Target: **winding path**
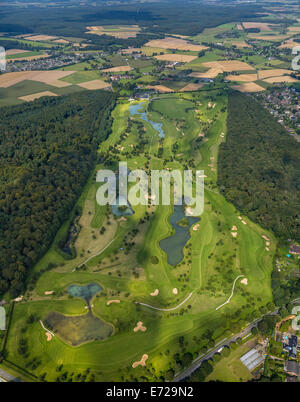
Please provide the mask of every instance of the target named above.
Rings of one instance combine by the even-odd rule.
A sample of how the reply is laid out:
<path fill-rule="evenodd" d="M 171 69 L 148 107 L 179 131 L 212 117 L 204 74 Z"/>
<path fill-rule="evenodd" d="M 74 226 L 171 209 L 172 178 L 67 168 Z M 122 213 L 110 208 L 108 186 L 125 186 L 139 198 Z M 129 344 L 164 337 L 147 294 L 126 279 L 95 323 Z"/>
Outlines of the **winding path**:
<path fill-rule="evenodd" d="M 90 260 L 93 258 L 98 256 L 108 248 L 113 242 L 114 241 L 115 241 L 117 237 L 116 237 L 110 241 L 101 251 L 91 256 L 79 265 L 78 264 L 78 268 L 82 267 L 85 264 Z"/>
<path fill-rule="evenodd" d="M 234 291 L 235 284 L 238 279 L 242 277 L 244 277 L 244 275 L 239 275 L 234 281 L 232 288 L 232 291 L 230 296 L 225 303 L 222 304 L 216 308 L 216 310 L 220 309 L 222 307 L 228 303 L 229 303 L 233 295 Z"/>
<path fill-rule="evenodd" d="M 45 331 L 49 333 L 54 337 L 55 336 L 53 332 L 52 332 L 44 326 L 43 322 L 40 320 L 40 323 L 42 327 Z"/>
<path fill-rule="evenodd" d="M 145 303 L 137 302 L 134 303 L 139 304 L 150 308 L 153 309 L 160 311 L 172 311 L 178 309 L 180 307 L 192 296 L 193 292 L 191 292 L 180 304 L 175 307 L 171 308 L 159 308 Z"/>

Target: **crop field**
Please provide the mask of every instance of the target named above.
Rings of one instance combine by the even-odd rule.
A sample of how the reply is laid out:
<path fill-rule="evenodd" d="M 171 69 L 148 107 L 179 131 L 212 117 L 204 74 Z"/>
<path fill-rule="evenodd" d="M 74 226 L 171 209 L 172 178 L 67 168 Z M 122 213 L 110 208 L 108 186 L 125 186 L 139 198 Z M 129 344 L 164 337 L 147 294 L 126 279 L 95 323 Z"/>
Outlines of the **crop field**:
<path fill-rule="evenodd" d="M 191 51 L 199 51 L 207 49 L 207 47 L 206 46 L 198 45 L 193 44 L 184 39 L 175 38 L 171 37 L 167 37 L 164 39 L 152 40 L 145 44 L 145 46 L 156 48 L 171 49 Z"/>
<path fill-rule="evenodd" d="M 273 236 L 244 217 L 219 193 L 216 183 L 218 168 L 218 146 L 226 137 L 227 94 L 219 90 L 203 91 L 163 94 L 150 102 L 119 102 L 114 109 L 112 133 L 100 146 L 98 152 L 108 157 L 107 162 L 97 165 L 76 205 L 82 211 L 75 222 L 74 213 L 58 232 L 53 244 L 33 270 L 30 281 L 38 274 L 34 284 L 20 302 L 16 303 L 10 330 L 15 335 L 9 337 L 6 348 L 8 360 L 37 377 L 44 376 L 47 381 L 55 381 L 61 369 L 78 382 L 82 376 L 102 381 L 157 379 L 170 368 L 176 371 L 181 369 L 173 359 L 174 354 L 183 355 L 186 347 L 196 357 L 200 347 L 207 345 L 206 331 L 210 331 L 210 338 L 216 342 L 233 333 L 232 327 L 253 320 L 258 309 L 271 301 L 270 275 L 276 242 Z M 172 253 L 172 237 L 174 232 L 169 220 L 175 210 L 173 206 L 153 206 L 149 201 L 144 205 L 133 206 L 134 215 L 116 216 L 108 206 L 98 206 L 95 197 L 100 184 L 95 181 L 96 171 L 108 167 L 107 163 L 114 160 L 114 155 L 127 162 L 129 169 L 146 169 L 176 168 L 182 171 L 188 167 L 205 171 L 204 212 L 188 230 L 187 240 L 178 245 L 182 250 L 182 259 L 174 265 L 168 264 L 168 254 Z M 100 285 L 102 289 L 89 300 L 90 312 L 84 299 L 68 294 L 69 285 L 84 286 L 92 283 Z M 66 238 L 72 224 L 78 229 L 70 246 L 76 250 L 75 258 L 65 259 L 55 246 L 59 239 Z M 215 311 L 230 295 L 233 281 L 239 274 L 247 278 L 247 283 L 238 281 L 230 303 Z M 170 239 L 171 249 L 164 252 L 159 243 L 164 239 Z M 27 354 L 18 353 L 20 341 L 26 338 Z M 136 106 L 147 113 L 148 121 L 144 121 Z M 164 136 L 160 137 L 154 123 L 160 123 Z M 270 246 L 267 252 L 263 235 L 270 237 Z M 79 325 L 78 332 L 74 326 L 76 321 Z M 183 336 L 183 345 L 177 340 Z M 236 235 L 231 235 L 234 226 Z"/>
<path fill-rule="evenodd" d="M 80 83 L 77 85 L 79 86 L 86 89 L 93 90 L 108 88 L 111 86 L 110 84 L 102 80 L 98 79 L 94 80 Z"/>
<path fill-rule="evenodd" d="M 48 91 L 44 91 L 44 92 L 37 93 L 24 96 L 19 97 L 19 99 L 23 100 L 27 102 L 34 101 L 32 100 L 38 99 L 45 96 L 58 96 L 58 95 L 52 92 Z"/>
<path fill-rule="evenodd" d="M 197 59 L 197 56 L 186 55 L 182 54 L 166 54 L 162 55 L 158 55 L 153 57 L 156 59 L 162 61 L 178 62 L 183 63 L 187 63 Z"/>
<path fill-rule="evenodd" d="M 255 92 L 265 91 L 265 88 L 253 82 L 248 82 L 238 85 L 233 85 L 232 88 L 241 92 L 250 92 L 248 93 Z"/>
<path fill-rule="evenodd" d="M 83 90 L 83 89 L 76 85 L 72 85 L 65 87 L 60 88 L 49 85 L 41 82 L 28 80 L 24 80 L 16 84 L 7 88 L 0 88 L 0 106 L 14 105 L 24 102 L 23 97 L 31 96 L 31 97 L 42 92 L 52 93 L 56 95 L 64 95 Z"/>
<path fill-rule="evenodd" d="M 237 75 L 229 75 L 225 78 L 231 81 L 235 81 L 250 82 L 256 81 L 258 79 L 257 74 L 241 74 Z"/>
<path fill-rule="evenodd" d="M 110 68 L 106 69 L 103 69 L 102 72 L 113 72 L 111 73 L 118 72 L 127 72 L 132 70 L 132 67 L 128 66 L 118 66 Z"/>
<path fill-rule="evenodd" d="M 1 75 L 0 80 L 0 88 L 7 88 L 25 80 L 29 80 L 34 81 L 41 82 L 58 88 L 70 85 L 69 83 L 59 80 L 73 73 L 73 71 L 52 70 L 50 71 L 34 71 L 14 72 Z"/>
<path fill-rule="evenodd" d="M 104 35 L 113 36 L 113 37 L 122 39 L 135 38 L 136 36 L 141 30 L 138 25 L 123 25 L 115 26 L 111 25 L 107 25 L 105 26 L 91 26 L 87 27 L 88 32 L 85 32 L 89 34 L 100 35 L 98 36 Z"/>

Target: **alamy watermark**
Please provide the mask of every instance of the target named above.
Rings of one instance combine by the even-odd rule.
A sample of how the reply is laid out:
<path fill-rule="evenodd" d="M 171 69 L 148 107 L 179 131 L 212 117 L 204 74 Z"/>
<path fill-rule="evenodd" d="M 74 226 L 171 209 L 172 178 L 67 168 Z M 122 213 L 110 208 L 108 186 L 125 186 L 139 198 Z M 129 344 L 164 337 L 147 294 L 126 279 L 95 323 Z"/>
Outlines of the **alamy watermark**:
<path fill-rule="evenodd" d="M 96 181 L 103 183 L 98 189 L 96 195 L 96 199 L 99 205 L 108 205 L 122 207 L 127 207 L 129 202 L 132 206 L 141 205 L 147 205 L 149 201 L 153 205 L 185 205 L 185 215 L 190 216 L 199 216 L 203 213 L 204 205 L 204 170 L 196 170 L 194 176 L 192 170 L 170 170 L 166 169 L 160 170 L 151 170 L 150 178 L 145 171 L 140 169 L 129 171 L 126 162 L 119 162 L 119 170 L 117 174 L 111 170 L 101 170 L 97 172 Z M 151 191 L 151 195 L 149 195 L 149 186 Z"/>
<path fill-rule="evenodd" d="M 6 69 L 6 55 L 5 48 L 1 46 L 0 47 L 0 71 L 5 71 Z"/>
<path fill-rule="evenodd" d="M 300 46 L 297 46 L 292 49 L 292 54 L 297 56 L 293 58 L 292 63 L 292 68 L 295 72 L 296 71 L 300 70 Z"/>
<path fill-rule="evenodd" d="M 297 331 L 298 330 L 300 330 L 300 306 L 295 306 L 292 310 L 292 315 L 295 315 L 295 317 L 292 321 L 292 328 Z"/>

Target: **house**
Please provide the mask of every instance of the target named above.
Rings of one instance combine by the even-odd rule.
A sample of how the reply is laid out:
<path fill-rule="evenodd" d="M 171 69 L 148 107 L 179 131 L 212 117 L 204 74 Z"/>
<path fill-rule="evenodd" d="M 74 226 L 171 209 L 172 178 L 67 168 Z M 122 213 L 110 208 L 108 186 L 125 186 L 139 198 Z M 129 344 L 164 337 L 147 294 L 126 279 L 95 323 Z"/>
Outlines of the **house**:
<path fill-rule="evenodd" d="M 291 254 L 295 254 L 300 256 L 300 246 L 298 246 L 293 244 L 290 246 L 289 253 Z"/>
<path fill-rule="evenodd" d="M 291 335 L 288 339 L 288 343 L 284 343 L 283 345 L 283 349 L 287 352 L 288 352 L 290 358 L 292 358 L 296 359 L 297 357 L 297 348 L 298 340 L 297 336 L 293 335 Z"/>
<path fill-rule="evenodd" d="M 288 378 L 287 376 L 285 382 L 298 382 L 297 379 L 297 377 L 293 376 L 289 376 Z"/>
<path fill-rule="evenodd" d="M 286 362 L 284 367 L 284 371 L 293 376 L 300 376 L 300 368 L 299 364 L 295 361 L 289 361 L 287 362 Z"/>

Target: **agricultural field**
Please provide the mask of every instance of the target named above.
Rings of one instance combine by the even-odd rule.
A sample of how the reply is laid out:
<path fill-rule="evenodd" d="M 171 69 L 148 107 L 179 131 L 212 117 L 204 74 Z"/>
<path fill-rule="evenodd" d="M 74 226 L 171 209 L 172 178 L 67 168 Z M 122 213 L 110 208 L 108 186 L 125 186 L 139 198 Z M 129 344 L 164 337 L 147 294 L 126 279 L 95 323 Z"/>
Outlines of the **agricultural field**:
<path fill-rule="evenodd" d="M 37 377 L 53 382 L 64 373 L 76 382 L 83 376 L 88 379 L 121 381 L 148 378 L 162 379 L 168 370 L 176 372 L 183 368 L 181 361 L 186 349 L 195 357 L 200 347 L 206 345 L 209 340 L 215 342 L 233 333 L 233 328 L 253 319 L 258 309 L 271 301 L 270 276 L 276 241 L 272 235 L 244 217 L 220 195 L 216 183 L 218 164 L 218 146 L 226 137 L 226 113 L 227 95 L 218 90 L 204 91 L 164 94 L 150 102 L 119 102 L 114 109 L 112 135 L 99 147 L 98 154 L 107 156 L 106 164 L 99 164 L 89 180 L 74 210 L 80 209 L 80 215 L 72 214 L 57 234 L 52 246 L 36 266 L 28 282 L 29 290 L 20 302 L 16 302 L 10 329 L 15 336 L 8 338 L 6 349 L 9 361 Z M 179 218 L 183 212 L 173 206 L 154 206 L 149 203 L 132 207 L 134 214 L 126 215 L 97 204 L 95 197 L 99 184 L 95 180 L 96 171 L 114 163 L 117 154 L 121 161 L 127 161 L 129 169 L 192 168 L 204 171 L 205 189 L 205 206 L 203 214 L 181 228 L 183 236 L 175 239 L 178 251 L 173 261 L 172 257 L 174 230 L 170 223 Z M 71 284 L 80 288 L 96 283 L 101 288 L 87 300 L 78 295 L 72 296 L 69 291 Z M 215 311 L 230 295 L 233 282 L 239 274 L 248 279 L 246 284 L 238 280 L 231 302 Z M 64 252 L 58 252 L 57 244 L 61 244 L 61 239 L 67 239 L 72 225 L 76 228 L 74 238 L 63 247 Z M 80 328 L 74 333 L 72 316 L 81 321 Z M 74 258 L 65 259 L 63 255 L 69 248 L 75 251 Z M 17 352 L 22 339 L 26 340 L 25 354 Z M 264 235 L 270 237 L 270 248 L 266 251 Z M 143 119 L 143 111 L 147 112 L 148 120 Z M 203 336 L 209 330 L 210 336 Z M 183 337 L 183 344 L 177 341 Z M 177 352 L 178 358 L 172 359 Z"/>

